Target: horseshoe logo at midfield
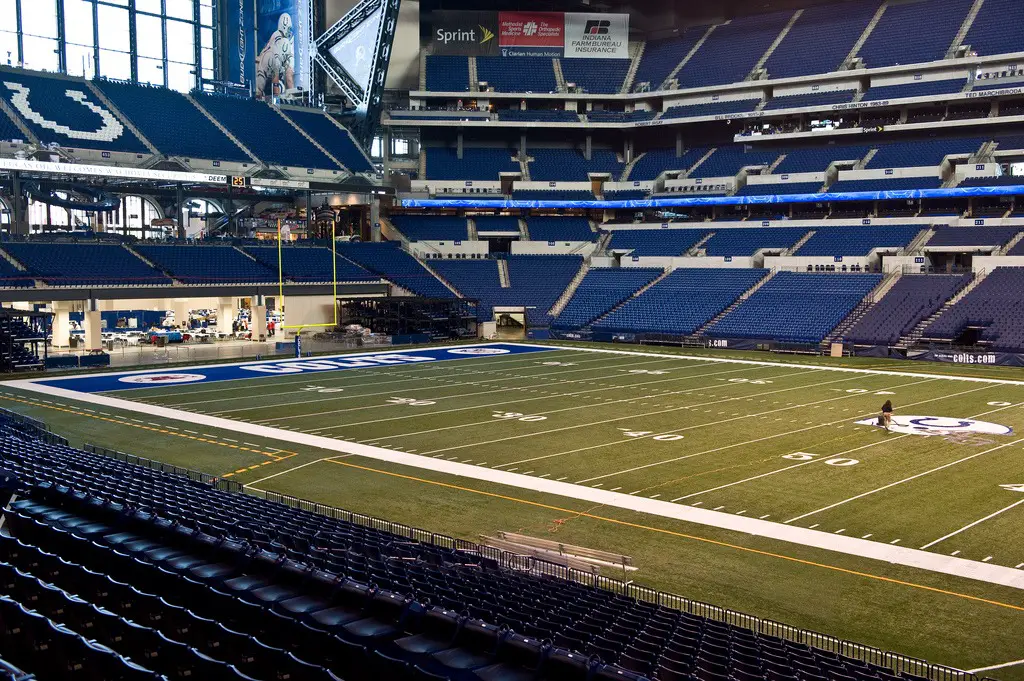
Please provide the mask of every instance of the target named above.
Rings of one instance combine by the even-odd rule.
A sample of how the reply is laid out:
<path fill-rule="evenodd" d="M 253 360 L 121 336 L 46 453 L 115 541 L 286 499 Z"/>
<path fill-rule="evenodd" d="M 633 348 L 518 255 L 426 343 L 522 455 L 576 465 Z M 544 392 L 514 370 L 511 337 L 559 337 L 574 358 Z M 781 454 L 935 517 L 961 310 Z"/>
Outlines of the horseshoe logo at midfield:
<path fill-rule="evenodd" d="M 99 116 L 103 120 L 103 125 L 99 130 L 93 131 L 75 130 L 68 126 L 49 120 L 34 110 L 29 102 L 30 89 L 21 83 L 4 81 L 4 85 L 11 91 L 11 103 L 22 116 L 44 128 L 77 140 L 106 141 L 112 141 L 120 137 L 124 131 L 124 126 L 108 111 L 89 101 L 86 94 L 82 91 L 69 89 L 65 91 L 65 96 L 87 108 Z"/>

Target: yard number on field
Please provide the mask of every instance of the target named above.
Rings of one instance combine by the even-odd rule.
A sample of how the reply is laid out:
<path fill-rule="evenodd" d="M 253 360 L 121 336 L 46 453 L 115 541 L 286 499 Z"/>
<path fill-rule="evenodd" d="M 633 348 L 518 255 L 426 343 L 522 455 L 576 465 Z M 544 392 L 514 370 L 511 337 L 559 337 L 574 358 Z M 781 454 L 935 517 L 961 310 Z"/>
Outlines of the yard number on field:
<path fill-rule="evenodd" d="M 659 370 L 637 369 L 620 369 L 619 371 L 631 374 L 663 375 L 669 373 L 667 370 Z"/>
<path fill-rule="evenodd" d="M 1024 492 L 1024 484 L 1004 484 L 999 486 L 1006 490 L 1016 492 Z"/>
<path fill-rule="evenodd" d="M 303 391 L 321 393 L 337 393 L 345 391 L 343 388 L 331 388 L 320 386 L 310 385 L 299 390 Z"/>
<path fill-rule="evenodd" d="M 555 361 L 548 361 L 544 362 L 540 362 L 541 365 L 546 366 L 560 366 L 565 367 L 572 366 L 576 366 L 576 363 Z"/>
<path fill-rule="evenodd" d="M 619 428 L 619 430 L 623 431 L 623 435 L 627 437 L 640 438 L 651 436 L 653 435 L 652 439 L 656 441 L 676 441 L 684 439 L 684 436 L 679 434 L 656 434 L 652 431 L 638 431 L 625 428 Z"/>
<path fill-rule="evenodd" d="M 547 416 L 537 415 L 529 415 L 517 412 L 495 412 L 492 417 L 510 420 L 515 420 L 523 422 L 536 422 L 546 420 Z"/>
<path fill-rule="evenodd" d="M 851 458 L 836 457 L 823 460 L 826 465 L 845 467 L 858 464 L 861 461 Z M 819 455 L 803 452 L 797 452 L 781 456 L 785 459 L 801 461 L 812 461 L 819 460 Z"/>
<path fill-rule="evenodd" d="M 402 404 L 412 406 L 426 406 L 435 404 L 435 401 L 425 400 L 420 400 L 412 398 L 393 397 L 388 400 L 388 403 L 395 404 Z"/>
<path fill-rule="evenodd" d="M 758 379 L 736 378 L 731 378 L 726 380 L 731 383 L 743 383 L 755 385 L 762 385 L 771 384 L 773 381 L 765 379 Z"/>

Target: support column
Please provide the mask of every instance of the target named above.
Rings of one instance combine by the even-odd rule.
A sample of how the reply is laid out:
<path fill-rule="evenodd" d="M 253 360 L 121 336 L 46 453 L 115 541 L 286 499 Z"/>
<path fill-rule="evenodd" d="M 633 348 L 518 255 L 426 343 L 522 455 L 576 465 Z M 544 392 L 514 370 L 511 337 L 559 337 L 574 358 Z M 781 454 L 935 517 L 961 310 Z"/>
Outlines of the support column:
<path fill-rule="evenodd" d="M 69 338 L 71 334 L 70 317 L 71 305 L 66 302 L 53 302 L 51 305 L 54 315 L 52 319 L 52 346 L 64 348 L 69 347 Z"/>
<path fill-rule="evenodd" d="M 174 311 L 175 321 L 175 325 L 181 327 L 183 324 L 186 329 L 190 327 L 189 320 L 190 304 L 187 299 L 174 299 L 170 308 Z"/>
<path fill-rule="evenodd" d="M 457 135 L 457 158 L 461 161 L 463 158 L 463 146 L 464 140 L 463 133 L 460 131 Z"/>
<path fill-rule="evenodd" d="M 232 324 L 236 316 L 236 309 L 234 299 L 227 299 L 223 298 L 219 301 L 217 321 L 217 328 L 219 333 L 232 334 Z"/>
<path fill-rule="evenodd" d="M 16 171 L 12 173 L 13 192 L 12 221 L 12 233 L 19 235 L 29 235 L 29 226 L 27 221 L 26 210 L 27 207 L 22 190 L 20 172 Z"/>
<path fill-rule="evenodd" d="M 377 195 L 373 195 L 371 199 L 369 207 L 370 233 L 370 240 L 374 242 L 381 242 L 380 213 L 380 201 Z"/>
<path fill-rule="evenodd" d="M 313 218 L 312 195 L 312 191 L 307 190 L 305 194 L 306 212 L 306 218 L 305 225 L 307 237 L 313 233 L 313 225 L 314 223 Z"/>
<path fill-rule="evenodd" d="M 101 335 L 102 329 L 101 312 L 96 307 L 95 301 L 91 300 L 87 302 L 84 314 L 84 336 L 85 342 L 84 346 L 86 351 L 97 350 L 102 350 L 102 339 Z"/>
<path fill-rule="evenodd" d="M 677 131 L 676 136 L 676 154 L 677 158 L 682 157 L 683 153 L 684 153 L 682 133 L 679 131 Z"/>
<path fill-rule="evenodd" d="M 519 149 L 521 158 L 525 158 L 527 155 L 527 137 L 524 131 L 520 136 L 520 144 Z"/>
<path fill-rule="evenodd" d="M 258 295 L 252 298 L 251 317 L 251 323 L 250 328 L 253 340 L 265 340 L 267 336 L 267 329 L 266 316 L 267 308 L 264 296 Z"/>
<path fill-rule="evenodd" d="M 176 186 L 177 223 L 177 239 L 185 239 L 186 235 L 186 228 L 188 217 L 188 211 L 186 206 L 182 184 L 179 182 Z"/>
<path fill-rule="evenodd" d="M 587 161 L 592 160 L 592 135 L 587 134 L 585 138 L 585 147 L 584 156 Z"/>

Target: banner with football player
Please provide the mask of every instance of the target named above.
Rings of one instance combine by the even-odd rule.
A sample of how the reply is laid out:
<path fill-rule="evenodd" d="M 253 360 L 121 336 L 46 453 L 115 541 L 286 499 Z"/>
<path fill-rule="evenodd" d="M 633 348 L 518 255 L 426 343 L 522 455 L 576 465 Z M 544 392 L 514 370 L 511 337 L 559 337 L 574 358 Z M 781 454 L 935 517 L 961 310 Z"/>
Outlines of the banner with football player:
<path fill-rule="evenodd" d="M 256 17 L 256 47 L 258 51 L 256 58 L 255 91 L 256 98 L 271 98 L 308 89 L 310 76 L 309 67 L 310 31 L 308 13 L 309 0 L 257 0 Z"/>

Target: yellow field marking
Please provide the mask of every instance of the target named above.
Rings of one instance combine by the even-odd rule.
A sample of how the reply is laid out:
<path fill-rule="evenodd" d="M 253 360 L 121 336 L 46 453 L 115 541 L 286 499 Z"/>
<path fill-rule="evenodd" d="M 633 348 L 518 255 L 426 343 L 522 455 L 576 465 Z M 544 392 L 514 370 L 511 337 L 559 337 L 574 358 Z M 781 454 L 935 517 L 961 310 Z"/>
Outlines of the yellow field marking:
<path fill-rule="evenodd" d="M 226 443 L 211 439 L 187 434 L 162 428 L 135 423 L 125 420 L 98 415 L 60 405 L 45 404 L 37 401 L 27 400 L 7 395 L 0 395 L 2 399 L 42 408 L 73 414 L 107 422 L 131 427 L 176 437 L 263 455 L 272 459 L 254 466 L 226 474 L 220 477 L 230 477 L 254 468 L 284 460 L 298 455 L 298 453 L 285 450 L 277 450 L 285 456 L 254 448 Z"/>
<path fill-rule="evenodd" d="M 336 460 L 328 459 L 329 463 L 374 473 L 470 493 L 573 515 L 636 529 L 640 529 L 754 554 L 783 560 L 874 580 L 913 588 L 983 603 L 1003 608 L 1024 612 L 1024 606 L 1011 604 L 874 574 L 808 560 L 675 531 L 606 517 L 500 494 L 373 468 Z"/>

